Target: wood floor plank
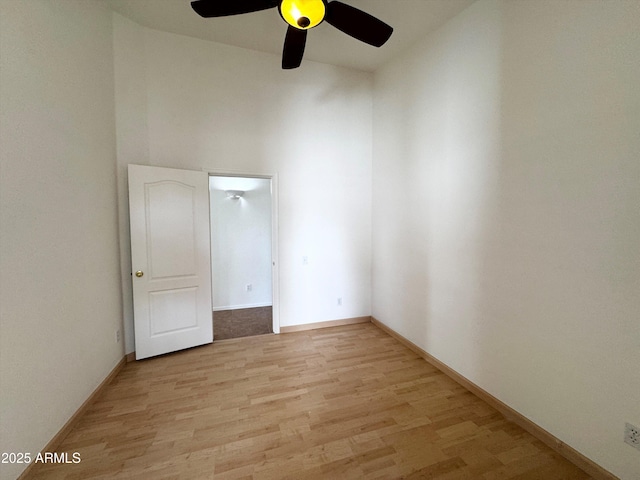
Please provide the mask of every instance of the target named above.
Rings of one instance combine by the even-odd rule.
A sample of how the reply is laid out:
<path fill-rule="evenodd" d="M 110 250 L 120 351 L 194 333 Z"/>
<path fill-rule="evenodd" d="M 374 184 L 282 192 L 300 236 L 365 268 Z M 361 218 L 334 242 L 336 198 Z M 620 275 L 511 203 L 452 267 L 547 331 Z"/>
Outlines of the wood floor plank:
<path fill-rule="evenodd" d="M 226 340 L 174 354 L 127 364 L 89 409 L 58 448 L 58 452 L 80 452 L 81 463 L 36 465 L 29 478 L 66 480 L 79 479 L 363 479 L 427 478 L 431 479 L 534 480 L 589 479 L 587 475 L 371 323 L 363 323 L 317 330 Z"/>

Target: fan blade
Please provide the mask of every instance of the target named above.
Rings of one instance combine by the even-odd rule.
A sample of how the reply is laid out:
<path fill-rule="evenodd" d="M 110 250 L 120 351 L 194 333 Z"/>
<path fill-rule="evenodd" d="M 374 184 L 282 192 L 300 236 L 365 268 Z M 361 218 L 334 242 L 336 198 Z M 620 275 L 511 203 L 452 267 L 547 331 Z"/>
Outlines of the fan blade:
<path fill-rule="evenodd" d="M 301 63 L 305 49 L 307 34 L 307 30 L 301 30 L 289 25 L 286 35 L 283 52 L 282 63 L 282 69 L 293 69 L 299 67 Z"/>
<path fill-rule="evenodd" d="M 275 0 L 196 0 L 191 2 L 191 6 L 196 13 L 205 18 L 227 16 L 254 12 L 271 8 L 278 6 L 281 1 Z"/>
<path fill-rule="evenodd" d="M 382 46 L 389 38 L 393 32 L 393 28 L 375 17 L 358 9 L 338 1 L 333 1 L 328 4 L 325 20 L 336 28 L 349 35 L 361 41 L 376 47 Z"/>

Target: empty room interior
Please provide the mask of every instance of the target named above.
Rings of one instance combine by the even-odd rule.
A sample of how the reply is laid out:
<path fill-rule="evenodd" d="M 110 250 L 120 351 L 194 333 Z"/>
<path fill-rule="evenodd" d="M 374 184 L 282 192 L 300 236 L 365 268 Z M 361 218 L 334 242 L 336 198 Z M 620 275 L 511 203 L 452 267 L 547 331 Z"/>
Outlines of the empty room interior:
<path fill-rule="evenodd" d="M 309 30 L 300 67 L 284 69 L 283 42 L 291 30 L 278 2 L 253 2 L 275 8 L 219 18 L 200 17 L 186 0 L 0 0 L 1 265 L 0 398 L 0 478 L 124 478 L 182 479 L 227 478 L 640 479 L 640 4 L 639 0 L 353 0 L 323 2 L 327 19 Z M 204 292 L 206 341 L 143 353 L 142 337 L 165 339 L 170 324 L 157 336 L 141 322 L 139 286 L 153 283 L 152 272 L 135 262 L 154 257 L 156 273 L 182 255 L 167 239 L 140 256 L 135 236 L 156 232 L 143 214 L 155 198 L 149 185 L 134 188 L 132 171 L 181 175 L 201 183 L 204 214 L 192 217 L 207 242 L 195 267 L 206 273 L 188 292 Z M 393 26 L 388 42 L 378 49 L 338 30 L 344 2 Z M 267 315 L 266 330 L 222 338 L 222 317 L 240 319 L 248 311 Z M 159 201 L 158 222 L 186 222 L 176 203 Z M 225 270 L 234 257 L 243 265 L 261 265 L 261 274 L 234 277 Z M 254 240 L 265 248 L 259 260 L 242 249 Z M 264 216 L 239 225 L 239 209 Z M 171 303 L 155 299 L 151 311 Z"/>

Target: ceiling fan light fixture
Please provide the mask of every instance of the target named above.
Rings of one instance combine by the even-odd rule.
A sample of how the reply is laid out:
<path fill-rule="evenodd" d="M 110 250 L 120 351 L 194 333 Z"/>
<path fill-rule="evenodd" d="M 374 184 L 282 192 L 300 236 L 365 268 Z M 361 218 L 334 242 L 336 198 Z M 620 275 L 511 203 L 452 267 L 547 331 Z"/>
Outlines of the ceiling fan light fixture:
<path fill-rule="evenodd" d="M 337 0 L 194 0 L 190 2 L 194 11 L 203 18 L 220 17 L 249 13 L 273 8 L 277 8 L 282 18 L 288 25 L 285 37 L 282 59 L 282 69 L 294 69 L 300 66 L 305 50 L 307 35 L 307 31 L 325 21 L 332 26 L 355 39 L 375 47 L 380 47 L 387 42 L 393 32 L 393 28 L 379 19 L 363 11 Z"/>
<path fill-rule="evenodd" d="M 244 191 L 236 190 L 226 190 L 225 192 L 228 198 L 235 199 L 235 200 L 239 199 L 243 196 L 245 192 Z"/>
<path fill-rule="evenodd" d="M 288 24 L 298 29 L 305 30 L 315 27 L 323 21 L 326 13 L 326 6 L 324 0 L 284 0 L 280 3 L 279 10 L 281 15 Z"/>

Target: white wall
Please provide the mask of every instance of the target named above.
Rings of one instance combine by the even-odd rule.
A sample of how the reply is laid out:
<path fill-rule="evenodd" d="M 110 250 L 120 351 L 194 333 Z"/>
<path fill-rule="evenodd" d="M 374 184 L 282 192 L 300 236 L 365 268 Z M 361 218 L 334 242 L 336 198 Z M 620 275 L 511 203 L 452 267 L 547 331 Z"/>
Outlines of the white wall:
<path fill-rule="evenodd" d="M 1 408 L 0 443 L 1 452 L 30 452 L 34 455 L 41 450 L 123 357 L 123 343 L 116 344 L 115 331 L 123 326 L 119 284 L 114 133 L 114 99 L 111 14 L 99 3 L 80 0 L 52 2 L 48 0 L 0 1 L 1 63 L 0 72 L 1 178 L 0 399 Z M 0 464 L 0 478 L 16 478 L 25 465 Z"/>
<path fill-rule="evenodd" d="M 133 327 L 133 303 L 128 191 L 128 163 L 145 165 L 149 163 L 149 154 L 146 101 L 146 82 L 144 60 L 144 32 L 133 22 L 114 13 L 113 18 L 113 57 L 115 84 L 115 100 L 118 208 L 121 286 L 122 291 L 125 352 L 129 353 L 135 351 Z"/>
<path fill-rule="evenodd" d="M 248 174 L 278 174 L 279 191 L 280 325 L 285 326 L 370 315 L 372 104 L 372 76 L 366 73 L 305 61 L 302 69 L 283 72 L 278 56 L 243 49 L 143 28 L 116 14 L 114 20 L 119 185 L 124 186 L 124 167 L 128 162 L 197 170 L 231 171 Z M 125 316 L 128 352 L 134 350 L 130 294 L 130 265 L 123 261 Z M 126 192 L 121 188 L 119 193 L 121 230 L 126 231 Z M 121 234 L 121 247 L 126 255 L 128 238 Z M 343 297 L 343 306 L 337 306 L 337 297 Z M 308 256 L 308 265 L 303 265 L 302 256 Z"/>
<path fill-rule="evenodd" d="M 210 176 L 211 249 L 213 303 L 213 311 L 222 310 L 272 306 L 272 301 L 272 215 L 271 179 L 215 176 Z M 242 198 L 234 199 L 227 196 L 226 190 L 237 190 L 244 191 Z M 247 290 L 247 285 L 251 285 L 251 289 Z"/>
<path fill-rule="evenodd" d="M 374 88 L 373 260 L 373 315 L 508 405 L 623 479 L 638 478 L 640 454 L 622 441 L 625 420 L 640 426 L 640 322 L 640 210 L 640 35 L 640 4 L 636 1 L 602 2 L 598 0 L 506 2 L 481 0 L 376 74 Z"/>

